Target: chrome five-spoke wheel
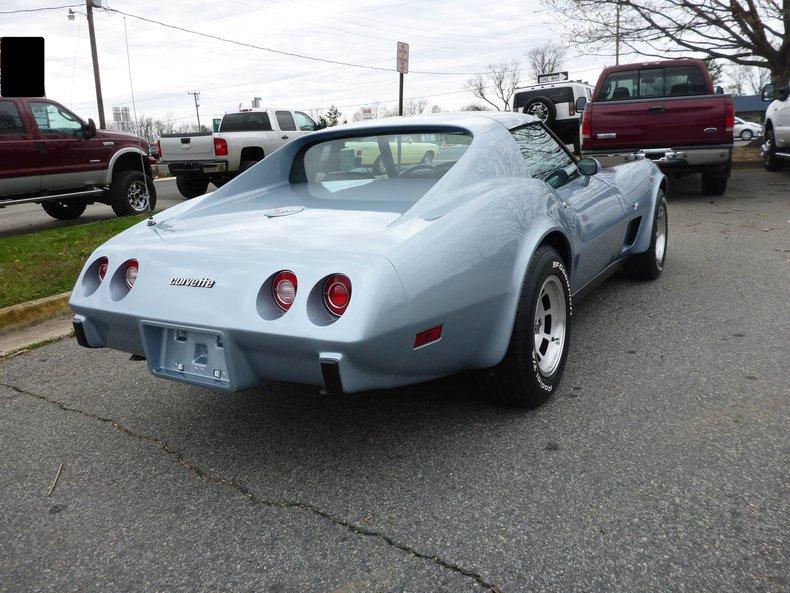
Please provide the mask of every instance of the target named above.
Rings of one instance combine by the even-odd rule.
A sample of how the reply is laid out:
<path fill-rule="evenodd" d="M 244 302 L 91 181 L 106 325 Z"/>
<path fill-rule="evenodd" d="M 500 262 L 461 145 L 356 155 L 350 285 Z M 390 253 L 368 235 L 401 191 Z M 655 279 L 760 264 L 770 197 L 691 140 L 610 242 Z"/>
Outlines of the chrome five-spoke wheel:
<path fill-rule="evenodd" d="M 657 214 L 655 229 L 655 248 L 654 250 L 656 263 L 660 269 L 663 265 L 667 241 L 667 221 L 666 210 L 664 204 L 660 204 Z"/>
<path fill-rule="evenodd" d="M 534 346 L 538 369 L 543 376 L 548 377 L 554 373 L 559 365 L 563 355 L 567 319 L 565 295 L 559 279 L 552 275 L 545 279 L 540 291 L 534 318 Z"/>

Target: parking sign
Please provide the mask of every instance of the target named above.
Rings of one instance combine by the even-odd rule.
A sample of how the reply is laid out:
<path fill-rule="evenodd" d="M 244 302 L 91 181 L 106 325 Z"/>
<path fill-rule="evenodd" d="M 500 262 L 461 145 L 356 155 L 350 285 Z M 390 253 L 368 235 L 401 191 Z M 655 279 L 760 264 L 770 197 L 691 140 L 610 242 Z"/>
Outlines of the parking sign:
<path fill-rule="evenodd" d="M 399 73 L 404 74 L 408 73 L 409 57 L 409 44 L 402 42 L 397 42 L 396 64 L 396 68 Z"/>

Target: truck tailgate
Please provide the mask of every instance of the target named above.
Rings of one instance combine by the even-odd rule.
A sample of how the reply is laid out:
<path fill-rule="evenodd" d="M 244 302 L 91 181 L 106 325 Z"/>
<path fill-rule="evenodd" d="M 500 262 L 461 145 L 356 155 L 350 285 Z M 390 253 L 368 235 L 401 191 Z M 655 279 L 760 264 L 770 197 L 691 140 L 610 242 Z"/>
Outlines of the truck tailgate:
<path fill-rule="evenodd" d="M 693 97 L 663 97 L 659 98 L 595 103 L 591 115 L 591 148 L 598 150 L 621 148 L 655 148 L 729 144 L 725 128 L 725 95 L 706 95 Z"/>
<path fill-rule="evenodd" d="M 215 159 L 213 134 L 209 132 L 203 133 L 171 134 L 163 135 L 160 140 L 161 153 L 160 157 L 163 161 L 194 161 Z"/>

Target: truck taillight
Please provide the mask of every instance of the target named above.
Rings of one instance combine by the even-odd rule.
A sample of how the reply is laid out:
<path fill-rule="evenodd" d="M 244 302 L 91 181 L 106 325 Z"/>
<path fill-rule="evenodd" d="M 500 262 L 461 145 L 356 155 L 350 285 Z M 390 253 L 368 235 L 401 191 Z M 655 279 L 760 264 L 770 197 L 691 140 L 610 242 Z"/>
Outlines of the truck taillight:
<path fill-rule="evenodd" d="M 156 142 L 156 150 L 157 154 L 156 158 L 159 159 L 163 158 L 162 157 L 161 144 L 159 138 Z"/>
<path fill-rule="evenodd" d="M 592 105 L 588 102 L 583 113 L 581 131 L 583 140 L 587 140 L 591 139 L 591 135 Z"/>
<path fill-rule="evenodd" d="M 228 150 L 227 141 L 222 138 L 214 138 L 213 143 L 214 141 L 214 148 L 215 156 L 228 156 Z"/>
<path fill-rule="evenodd" d="M 576 113 L 576 111 L 575 102 L 572 101 L 568 103 L 569 107 L 569 114 L 570 116 L 574 116 Z"/>
<path fill-rule="evenodd" d="M 727 96 L 725 98 L 725 132 L 732 132 L 735 124 L 734 105 L 731 97 Z"/>

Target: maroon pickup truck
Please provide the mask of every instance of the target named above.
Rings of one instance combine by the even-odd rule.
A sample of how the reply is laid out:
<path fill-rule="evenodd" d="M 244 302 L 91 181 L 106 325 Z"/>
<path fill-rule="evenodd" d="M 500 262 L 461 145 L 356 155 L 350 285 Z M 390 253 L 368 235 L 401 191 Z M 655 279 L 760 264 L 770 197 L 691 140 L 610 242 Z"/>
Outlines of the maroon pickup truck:
<path fill-rule="evenodd" d="M 155 206 L 156 194 L 151 175 L 151 164 L 156 161 L 149 156 L 149 145 L 139 137 L 127 133 L 98 130 L 92 120 L 85 122 L 57 102 L 44 98 L 0 98 L 0 208 L 22 203 L 40 203 L 49 216 L 62 220 L 80 217 L 89 203 L 100 202 L 110 205 L 118 216 L 144 213 Z"/>
<path fill-rule="evenodd" d="M 591 102 L 578 101 L 584 109 L 582 124 L 582 149 L 585 156 L 597 158 L 605 165 L 641 158 L 653 159 L 666 174 L 678 177 L 689 173 L 702 173 L 702 192 L 711 196 L 724 194 L 730 172 L 733 142 L 734 108 L 731 96 L 715 92 L 711 78 L 703 61 L 695 59 L 678 59 L 616 66 L 604 69 L 594 89 Z"/>

